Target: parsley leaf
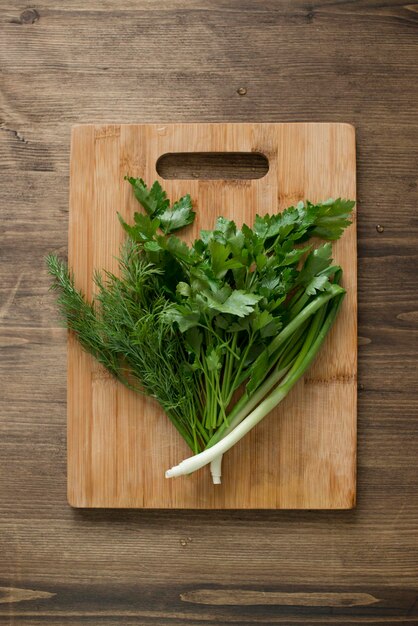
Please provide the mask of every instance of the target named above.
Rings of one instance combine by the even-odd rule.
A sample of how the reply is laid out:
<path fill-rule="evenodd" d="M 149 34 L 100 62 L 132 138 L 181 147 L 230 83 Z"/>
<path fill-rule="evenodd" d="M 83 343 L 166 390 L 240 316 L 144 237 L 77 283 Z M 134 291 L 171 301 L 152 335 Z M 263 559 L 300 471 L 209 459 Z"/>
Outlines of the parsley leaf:
<path fill-rule="evenodd" d="M 149 190 L 142 178 L 136 178 L 125 176 L 125 180 L 129 182 L 133 188 L 134 194 L 151 219 L 158 218 L 158 225 L 165 234 L 171 233 L 193 223 L 195 217 L 195 213 L 192 209 L 192 204 L 190 195 L 188 194 L 182 197 L 170 207 L 170 202 L 165 192 L 158 181 L 155 181 Z M 140 228 L 145 222 L 138 223 L 137 216 L 140 214 L 136 213 L 135 218 L 138 227 L 134 232 L 134 236 L 138 241 L 142 234 Z M 123 224 L 126 231 L 126 226 Z"/>
<path fill-rule="evenodd" d="M 169 201 L 165 192 L 158 181 L 155 181 L 149 190 L 142 178 L 136 178 L 125 176 L 125 179 L 132 185 L 135 196 L 140 204 L 141 204 L 151 218 L 155 217 L 163 213 L 169 206 Z"/>
<path fill-rule="evenodd" d="M 241 318 L 248 315 L 254 311 L 254 306 L 263 296 L 250 293 L 246 293 L 241 290 L 235 290 L 222 302 L 218 300 L 209 294 L 205 294 L 208 307 L 222 313 L 228 313 Z"/>
<path fill-rule="evenodd" d="M 167 234 L 180 229 L 188 225 L 192 224 L 195 218 L 195 213 L 192 209 L 191 196 L 187 194 L 174 203 L 171 208 L 158 215 L 163 232 Z"/>

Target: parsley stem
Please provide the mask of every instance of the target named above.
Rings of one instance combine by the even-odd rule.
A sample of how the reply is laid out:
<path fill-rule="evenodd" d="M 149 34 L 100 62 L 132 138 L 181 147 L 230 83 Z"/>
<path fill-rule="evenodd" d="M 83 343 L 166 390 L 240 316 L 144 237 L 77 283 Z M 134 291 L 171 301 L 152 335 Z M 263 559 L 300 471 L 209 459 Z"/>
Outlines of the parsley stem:
<path fill-rule="evenodd" d="M 249 338 L 248 343 L 240 360 L 240 362 L 232 384 L 230 388 L 229 394 L 227 398 L 226 405 L 227 406 L 229 405 L 232 399 L 233 394 L 238 387 L 240 383 L 240 376 L 253 343 L 254 333 L 251 333 Z"/>
<path fill-rule="evenodd" d="M 293 364 L 295 356 L 299 351 L 304 340 L 304 335 L 306 328 L 302 326 L 289 340 L 289 344 L 285 346 L 277 365 L 264 382 L 251 394 L 245 392 L 236 403 L 227 417 L 227 426 L 221 426 L 208 442 L 206 448 L 211 447 L 227 434 L 251 412 L 266 395 L 284 376 Z M 285 351 L 288 347 L 289 352 Z"/>

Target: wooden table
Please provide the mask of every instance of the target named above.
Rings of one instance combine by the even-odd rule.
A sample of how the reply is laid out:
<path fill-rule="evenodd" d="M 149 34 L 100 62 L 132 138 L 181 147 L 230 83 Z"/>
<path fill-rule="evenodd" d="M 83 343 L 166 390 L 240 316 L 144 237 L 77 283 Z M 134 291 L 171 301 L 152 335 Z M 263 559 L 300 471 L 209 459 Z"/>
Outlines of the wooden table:
<path fill-rule="evenodd" d="M 66 0 L 42 0 L 32 8 L 23 3 L 0 0 L 0 96 L 1 238 L 0 587 L 0 624 L 95 625 L 308 624 L 417 624 L 418 542 L 417 456 L 418 222 L 418 4 L 394 1 L 334 2 L 222 0 Z M 359 215 L 359 374 L 358 506 L 355 510 L 335 512 L 229 512 L 73 510 L 66 504 L 65 416 L 66 410 L 66 332 L 60 328 L 42 257 L 51 250 L 66 254 L 70 126 L 75 122 L 121 121 L 347 121 L 357 126 Z"/>

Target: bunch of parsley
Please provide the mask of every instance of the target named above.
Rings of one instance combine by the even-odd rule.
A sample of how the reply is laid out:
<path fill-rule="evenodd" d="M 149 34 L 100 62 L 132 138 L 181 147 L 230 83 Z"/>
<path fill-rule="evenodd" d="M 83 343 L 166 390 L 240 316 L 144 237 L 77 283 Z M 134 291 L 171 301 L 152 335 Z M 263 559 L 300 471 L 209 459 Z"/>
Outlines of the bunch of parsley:
<path fill-rule="evenodd" d="M 135 212 L 132 226 L 119 217 L 128 237 L 121 251 L 119 276 L 106 272 L 95 275 L 96 295 L 91 303 L 75 288 L 73 278 L 65 264 L 52 254 L 46 260 L 59 294 L 59 305 L 68 327 L 75 332 L 81 344 L 124 384 L 157 400 L 193 452 L 193 456 L 166 472 L 167 477 L 187 474 L 210 463 L 214 483 L 220 483 L 222 455 L 273 409 L 286 395 L 312 362 L 336 316 L 345 292 L 340 284 L 342 269 L 332 263 L 330 241 L 338 239 L 348 224 L 354 201 L 338 199 L 316 204 L 302 202 L 274 215 L 257 216 L 252 228 L 244 224 L 240 229 L 233 221 L 219 217 L 212 231 L 200 231 L 200 238 L 189 245 L 172 233 L 193 223 L 195 217 L 190 196 L 186 195 L 172 205 L 157 181 L 149 189 L 141 178 L 127 178 L 145 212 Z M 313 236 L 328 241 L 315 248 L 307 241 Z"/>

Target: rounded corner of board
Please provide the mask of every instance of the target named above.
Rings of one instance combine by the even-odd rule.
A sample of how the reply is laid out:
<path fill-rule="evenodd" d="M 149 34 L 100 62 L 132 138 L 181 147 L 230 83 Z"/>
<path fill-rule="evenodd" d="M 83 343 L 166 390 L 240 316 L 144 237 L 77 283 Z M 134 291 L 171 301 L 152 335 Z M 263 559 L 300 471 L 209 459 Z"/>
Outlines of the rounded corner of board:
<path fill-rule="evenodd" d="M 85 508 L 85 504 L 84 506 L 73 496 L 75 495 L 67 491 L 67 503 L 70 507 L 74 509 L 78 509 Z"/>
<path fill-rule="evenodd" d="M 356 132 L 356 128 L 353 124 L 346 122 L 344 122 L 339 124 L 341 127 L 345 128 L 354 141 L 355 140 Z"/>
<path fill-rule="evenodd" d="M 354 490 L 354 493 L 349 497 L 347 502 L 343 505 L 340 508 L 347 511 L 351 510 L 356 509 L 357 505 L 356 497 L 356 493 Z"/>

